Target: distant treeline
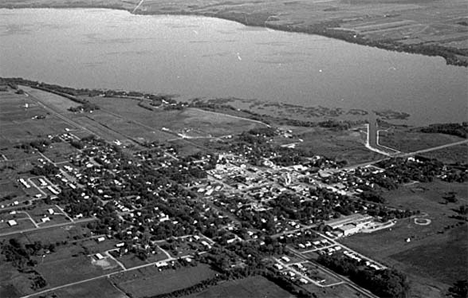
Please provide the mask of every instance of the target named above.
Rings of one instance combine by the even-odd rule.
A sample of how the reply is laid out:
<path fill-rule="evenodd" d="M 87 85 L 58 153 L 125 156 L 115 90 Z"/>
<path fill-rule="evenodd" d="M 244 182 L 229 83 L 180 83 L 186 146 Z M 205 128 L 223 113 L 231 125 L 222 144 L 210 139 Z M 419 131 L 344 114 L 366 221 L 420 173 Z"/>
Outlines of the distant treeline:
<path fill-rule="evenodd" d="M 79 96 L 86 96 L 93 97 L 97 96 L 108 97 L 122 97 L 138 99 L 148 99 L 152 101 L 151 105 L 155 105 L 156 106 L 163 102 L 172 103 L 176 103 L 176 102 L 171 95 L 158 95 L 134 91 L 112 90 L 106 90 L 82 88 L 78 89 L 51 84 L 19 78 L 0 78 L 0 81 L 14 89 L 18 89 L 17 85 L 25 85 L 34 88 L 57 94 L 58 95 L 63 96 L 81 104 L 89 102 L 87 101 L 76 97 Z"/>
<path fill-rule="evenodd" d="M 467 138 L 468 132 L 468 122 L 463 122 L 462 124 L 456 123 L 434 124 L 430 125 L 427 127 L 421 128 L 420 131 L 424 133 L 440 133 L 457 136 L 464 138 Z"/>

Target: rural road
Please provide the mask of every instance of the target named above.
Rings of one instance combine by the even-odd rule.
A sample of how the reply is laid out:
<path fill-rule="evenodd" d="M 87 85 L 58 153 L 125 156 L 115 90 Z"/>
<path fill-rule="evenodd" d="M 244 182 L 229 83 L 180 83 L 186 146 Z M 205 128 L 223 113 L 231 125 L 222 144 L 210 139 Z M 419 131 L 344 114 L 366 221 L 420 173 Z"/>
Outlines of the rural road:
<path fill-rule="evenodd" d="M 97 218 L 87 218 L 80 220 L 76 220 L 73 222 L 69 222 L 58 224 L 47 226 L 35 228 L 31 228 L 22 230 L 14 231 L 0 234 L 0 237 L 2 237 L 21 233 L 25 233 L 35 231 L 47 229 L 52 228 L 60 227 L 78 224 L 84 223 L 97 220 Z"/>

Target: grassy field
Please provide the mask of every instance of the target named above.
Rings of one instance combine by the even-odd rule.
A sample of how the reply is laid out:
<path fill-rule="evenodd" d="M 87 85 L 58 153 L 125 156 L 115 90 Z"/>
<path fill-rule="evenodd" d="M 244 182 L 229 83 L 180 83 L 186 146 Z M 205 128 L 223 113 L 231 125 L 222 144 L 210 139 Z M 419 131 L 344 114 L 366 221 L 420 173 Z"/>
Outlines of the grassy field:
<path fill-rule="evenodd" d="M 64 132 L 65 127 L 69 126 L 60 119 L 50 114 L 32 99 L 23 95 L 16 94 L 12 92 L 0 92 L 0 126 L 2 129 L 2 133 L 0 136 L 2 143 L 6 141 L 10 144 L 14 144 L 35 139 L 39 136 L 44 137 L 50 134 L 54 134 Z M 45 116 L 45 119 L 31 119 L 38 115 Z M 9 160 L 11 157 L 5 154 Z"/>
<path fill-rule="evenodd" d="M 80 255 L 69 258 L 57 260 L 53 260 L 54 256 L 52 254 L 49 261 L 38 264 L 36 270 L 41 273 L 41 274 L 48 283 L 49 287 L 53 287 L 70 283 L 110 273 L 116 270 L 120 269 L 120 267 L 114 267 L 114 269 L 106 270 L 97 265 L 93 265 L 91 261 L 91 257 Z M 114 262 L 110 259 L 108 259 L 109 262 Z"/>
<path fill-rule="evenodd" d="M 216 286 L 210 288 L 200 293 L 188 296 L 184 296 L 184 298 L 211 298 L 215 297 L 232 298 L 257 297 L 284 298 L 290 297 L 296 297 L 262 276 L 255 276 L 239 280 L 228 281 Z"/>
<path fill-rule="evenodd" d="M 465 163 L 468 161 L 468 144 L 463 144 L 461 145 L 455 146 L 434 151 L 422 154 L 423 156 L 431 158 L 435 158 L 445 163 L 458 163 L 456 162 Z"/>
<path fill-rule="evenodd" d="M 137 277 L 135 278 L 131 277 L 136 273 L 132 270 L 131 275 L 132 276 L 112 277 L 113 282 L 117 284 L 120 289 L 135 298 L 146 297 L 166 293 L 185 288 L 212 277 L 215 275 L 215 271 L 209 268 L 209 265 L 201 264 L 195 267 L 186 267 L 175 270 L 166 270 L 159 272 L 153 268 L 149 268 L 145 270 L 138 270 Z"/>
<path fill-rule="evenodd" d="M 467 225 L 452 217 L 457 214 L 454 210 L 461 204 L 468 204 L 466 185 L 455 183 L 451 184 L 437 181 L 430 184 L 414 184 L 391 192 L 385 196 L 391 205 L 398 208 L 422 211 L 420 216 L 415 218 L 428 219 L 432 222 L 428 225 L 417 225 L 414 218 L 403 219 L 390 229 L 380 231 L 370 234 L 360 234 L 342 239 L 343 243 L 366 255 L 377 259 L 389 265 L 394 266 L 410 275 L 414 290 L 413 295 L 417 297 L 430 297 L 427 295 L 439 295 L 468 269 L 467 247 L 468 249 Z M 443 197 L 448 191 L 456 191 L 459 203 L 445 204 Z M 410 242 L 405 241 L 409 238 Z"/>
<path fill-rule="evenodd" d="M 29 278 L 33 276 L 32 274 L 27 274 L 21 273 L 9 263 L 5 262 L 1 257 L 0 260 L 0 297 L 5 298 L 16 298 L 24 295 L 33 293 L 33 290 L 31 288 L 31 281 Z"/>
<path fill-rule="evenodd" d="M 48 92 L 41 90 L 36 89 L 26 86 L 20 86 L 20 89 L 22 89 L 30 95 L 37 99 L 41 102 L 48 106 L 53 106 L 55 110 L 61 113 L 69 113 L 68 109 L 73 107 L 77 107 L 81 104 L 78 103 L 58 95 Z"/>
<path fill-rule="evenodd" d="M 411 131 L 403 128 L 396 128 L 388 132 L 380 132 L 380 144 L 390 147 L 403 152 L 411 152 L 419 150 L 426 149 L 452 143 L 463 140 L 462 138 L 454 136 L 444 134 L 432 133 L 424 133 Z"/>
<path fill-rule="evenodd" d="M 297 128 L 292 130 L 304 141 L 298 144 L 296 148 L 302 148 L 310 150 L 315 154 L 325 156 L 339 160 L 346 160 L 349 165 L 357 164 L 382 158 L 382 155 L 372 152 L 365 148 L 363 135 L 359 132 L 359 128 L 352 130 L 334 132 L 321 128 Z"/>
<path fill-rule="evenodd" d="M 80 298 L 84 297 L 89 298 L 124 298 L 128 297 L 111 284 L 109 280 L 105 278 L 103 278 L 92 281 L 69 287 L 64 288 L 53 292 L 59 297 L 68 298 Z"/>

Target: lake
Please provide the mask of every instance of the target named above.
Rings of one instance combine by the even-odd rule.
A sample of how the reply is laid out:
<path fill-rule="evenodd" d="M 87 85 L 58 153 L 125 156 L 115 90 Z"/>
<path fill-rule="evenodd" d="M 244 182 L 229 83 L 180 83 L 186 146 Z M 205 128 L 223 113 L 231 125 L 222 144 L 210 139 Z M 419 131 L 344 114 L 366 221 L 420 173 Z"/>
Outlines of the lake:
<path fill-rule="evenodd" d="M 411 117 L 405 123 L 421 125 L 438 122 L 467 122 L 468 68 L 447 66 L 443 58 L 392 52 L 348 43 L 319 36 L 276 31 L 265 28 L 255 28 L 229 21 L 211 18 L 187 16 L 151 16 L 133 15 L 125 11 L 98 9 L 26 9 L 14 10 L 0 9 L 0 77 L 19 77 L 78 88 L 99 88 L 131 90 L 155 93 L 178 94 L 183 99 L 198 97 L 215 98 L 235 97 L 293 104 L 309 107 L 319 106 L 348 109 L 391 110 L 410 113 Z"/>

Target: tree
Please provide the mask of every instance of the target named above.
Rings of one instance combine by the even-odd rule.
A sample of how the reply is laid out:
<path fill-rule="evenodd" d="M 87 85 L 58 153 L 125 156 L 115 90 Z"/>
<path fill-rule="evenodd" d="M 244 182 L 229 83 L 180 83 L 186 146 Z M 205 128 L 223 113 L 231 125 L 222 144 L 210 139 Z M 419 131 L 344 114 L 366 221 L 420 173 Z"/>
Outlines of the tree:
<path fill-rule="evenodd" d="M 466 279 L 464 280 L 459 280 L 456 282 L 455 282 L 453 286 L 448 289 L 450 295 L 454 298 L 464 298 L 468 297 L 468 280 Z"/>

